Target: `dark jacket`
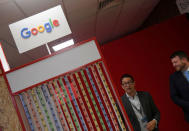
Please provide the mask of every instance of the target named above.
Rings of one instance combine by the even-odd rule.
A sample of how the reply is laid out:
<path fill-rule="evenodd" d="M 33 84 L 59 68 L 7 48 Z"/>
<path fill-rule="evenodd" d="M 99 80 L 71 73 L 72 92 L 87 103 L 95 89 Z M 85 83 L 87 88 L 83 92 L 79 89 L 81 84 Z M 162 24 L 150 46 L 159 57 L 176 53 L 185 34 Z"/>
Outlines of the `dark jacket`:
<path fill-rule="evenodd" d="M 174 103 L 181 107 L 183 109 L 186 121 L 189 122 L 189 83 L 181 71 L 180 71 L 173 73 L 170 77 L 170 95 Z"/>
<path fill-rule="evenodd" d="M 137 93 L 142 107 L 144 112 L 145 113 L 148 120 L 148 122 L 154 119 L 158 120 L 157 121 L 157 123 L 159 123 L 160 117 L 160 113 L 158 109 L 154 103 L 152 98 L 150 94 L 147 92 L 138 91 Z M 128 116 L 133 127 L 134 131 L 141 131 L 140 125 L 136 115 L 129 100 L 126 95 L 125 93 L 121 98 L 122 102 Z M 158 128 L 156 128 L 152 131 L 158 131 Z"/>

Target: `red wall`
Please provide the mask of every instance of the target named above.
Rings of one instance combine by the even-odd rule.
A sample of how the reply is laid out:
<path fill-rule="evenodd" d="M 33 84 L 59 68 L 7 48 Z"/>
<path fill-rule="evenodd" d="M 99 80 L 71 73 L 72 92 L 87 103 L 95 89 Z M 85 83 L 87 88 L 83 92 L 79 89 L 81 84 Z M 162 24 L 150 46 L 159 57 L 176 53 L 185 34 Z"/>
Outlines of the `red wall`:
<path fill-rule="evenodd" d="M 133 75 L 136 81 L 136 86 L 137 90 L 149 91 L 161 113 L 161 118 L 159 127 L 161 131 L 189 131 L 189 125 L 184 120 L 184 116 L 182 110 L 171 101 L 169 93 L 169 75 L 174 71 L 171 64 L 169 57 L 174 51 L 179 50 L 185 50 L 189 55 L 189 20 L 187 20 L 185 15 L 179 16 L 160 24 L 154 26 L 126 37 L 111 42 L 102 46 L 101 45 L 102 52 L 106 61 L 112 77 L 117 87 L 117 89 L 120 93 L 120 97 L 124 92 L 121 88 L 119 83 L 120 77 L 123 73 L 128 73 Z"/>

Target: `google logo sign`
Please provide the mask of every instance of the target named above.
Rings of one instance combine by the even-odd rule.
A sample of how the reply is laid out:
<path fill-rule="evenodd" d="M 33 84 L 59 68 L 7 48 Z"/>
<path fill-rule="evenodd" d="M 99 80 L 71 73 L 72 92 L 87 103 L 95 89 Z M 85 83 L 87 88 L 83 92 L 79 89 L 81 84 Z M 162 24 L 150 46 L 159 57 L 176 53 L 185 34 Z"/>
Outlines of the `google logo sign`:
<path fill-rule="evenodd" d="M 36 35 L 39 33 L 37 32 L 42 33 L 46 30 L 46 32 L 50 33 L 54 27 L 60 26 L 59 25 L 59 21 L 55 19 L 56 20 L 51 21 L 53 20 L 49 19 L 49 22 L 45 23 L 44 25 L 40 25 L 35 28 L 32 28 L 30 31 L 28 28 L 24 28 L 21 30 L 21 34 L 22 38 L 26 39 L 30 37 L 31 37 L 31 35 L 37 36 Z"/>

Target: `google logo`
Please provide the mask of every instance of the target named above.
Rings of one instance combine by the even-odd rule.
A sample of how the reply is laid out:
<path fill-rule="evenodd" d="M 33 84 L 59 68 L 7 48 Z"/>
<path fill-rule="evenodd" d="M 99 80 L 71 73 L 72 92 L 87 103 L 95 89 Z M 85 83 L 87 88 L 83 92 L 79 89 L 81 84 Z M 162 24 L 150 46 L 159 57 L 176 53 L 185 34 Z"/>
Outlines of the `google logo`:
<path fill-rule="evenodd" d="M 59 25 L 59 21 L 55 19 L 56 20 L 51 21 L 53 20 L 49 19 L 49 22 L 45 23 L 44 26 L 42 25 L 37 26 L 39 27 L 33 28 L 30 30 L 28 28 L 24 28 L 21 30 L 21 34 L 22 38 L 26 39 L 30 37 L 32 35 L 36 36 L 38 33 L 38 32 L 43 33 L 46 29 L 46 32 L 50 33 L 54 27 L 60 26 Z"/>

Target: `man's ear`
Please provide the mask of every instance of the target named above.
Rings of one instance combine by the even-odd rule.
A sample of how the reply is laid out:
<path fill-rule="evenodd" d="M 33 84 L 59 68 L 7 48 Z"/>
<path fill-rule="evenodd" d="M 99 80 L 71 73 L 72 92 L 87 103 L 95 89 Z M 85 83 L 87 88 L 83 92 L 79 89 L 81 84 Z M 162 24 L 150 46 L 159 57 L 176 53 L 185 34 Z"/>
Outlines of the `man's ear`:
<path fill-rule="evenodd" d="M 181 57 L 181 61 L 185 63 L 188 61 L 187 58 L 183 57 L 182 59 Z"/>

